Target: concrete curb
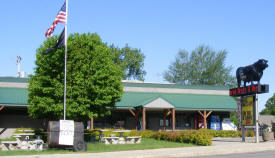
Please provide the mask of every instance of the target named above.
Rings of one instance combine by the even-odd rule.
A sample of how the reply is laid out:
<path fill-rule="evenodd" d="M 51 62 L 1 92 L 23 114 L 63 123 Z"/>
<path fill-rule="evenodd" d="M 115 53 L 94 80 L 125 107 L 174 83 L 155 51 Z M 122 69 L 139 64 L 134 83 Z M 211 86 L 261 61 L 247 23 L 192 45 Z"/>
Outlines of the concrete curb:
<path fill-rule="evenodd" d="M 126 151 L 114 152 L 94 153 L 90 153 L 68 154 L 62 154 L 42 155 L 20 156 L 4 156 L 0 158 L 12 158 L 16 157 L 25 158 L 49 158 L 47 157 L 56 158 L 73 158 L 77 157 L 94 158 L 167 158 L 188 157 L 201 156 L 218 155 L 235 154 L 242 153 L 257 152 L 264 151 L 275 150 L 275 142 L 248 143 L 236 142 L 225 142 L 217 145 L 213 143 L 213 146 L 186 147 L 184 148 L 168 148 L 148 150 L 138 150 Z"/>

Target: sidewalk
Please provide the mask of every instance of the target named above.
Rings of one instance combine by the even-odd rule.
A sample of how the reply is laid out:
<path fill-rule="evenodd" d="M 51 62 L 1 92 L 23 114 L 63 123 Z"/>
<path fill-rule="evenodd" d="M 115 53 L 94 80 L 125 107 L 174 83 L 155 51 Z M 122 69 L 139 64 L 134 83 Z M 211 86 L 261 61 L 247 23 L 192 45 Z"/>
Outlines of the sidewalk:
<path fill-rule="evenodd" d="M 250 143 L 254 141 L 254 138 L 248 138 L 246 143 L 241 142 L 241 138 L 214 138 L 213 141 L 213 145 L 211 146 L 187 147 L 183 148 L 168 148 L 162 149 L 144 150 L 124 151 L 116 152 L 94 153 L 72 154 L 63 154 L 43 155 L 21 156 L 16 157 L 25 158 L 70 158 L 80 157 L 91 158 L 167 158 L 188 157 L 199 156 L 214 155 L 235 154 L 239 153 L 256 152 L 272 150 L 275 150 L 275 141 L 270 142 Z M 13 158 L 17 156 L 11 156 L 5 157 L 5 156 L 1 158 Z"/>

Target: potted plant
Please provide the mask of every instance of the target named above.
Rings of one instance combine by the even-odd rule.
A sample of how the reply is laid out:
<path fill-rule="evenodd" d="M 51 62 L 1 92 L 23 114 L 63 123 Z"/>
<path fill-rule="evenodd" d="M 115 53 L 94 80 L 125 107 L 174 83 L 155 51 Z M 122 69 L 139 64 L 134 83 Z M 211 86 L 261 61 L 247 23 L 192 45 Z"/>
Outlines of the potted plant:
<path fill-rule="evenodd" d="M 262 137 L 264 141 L 270 141 L 274 139 L 274 133 L 272 131 L 271 127 L 268 127 L 264 129 L 263 132 Z"/>

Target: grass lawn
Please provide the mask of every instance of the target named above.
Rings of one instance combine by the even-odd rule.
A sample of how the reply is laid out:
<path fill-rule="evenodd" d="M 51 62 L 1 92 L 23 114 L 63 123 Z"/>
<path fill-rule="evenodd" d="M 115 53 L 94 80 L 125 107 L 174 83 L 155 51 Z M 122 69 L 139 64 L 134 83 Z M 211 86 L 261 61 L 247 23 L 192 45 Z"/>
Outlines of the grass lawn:
<path fill-rule="evenodd" d="M 87 146 L 87 150 L 85 153 L 89 152 L 91 153 L 100 152 L 104 152 L 132 150 L 141 150 L 148 149 L 167 148 L 185 147 L 196 146 L 192 144 L 179 143 L 175 142 L 173 142 L 161 141 L 153 139 L 142 139 L 142 140 L 141 144 L 129 144 L 121 145 L 123 144 L 111 145 L 106 145 L 102 143 L 88 143 Z M 23 155 L 28 155 L 47 154 L 55 154 L 72 153 L 74 152 L 70 150 L 56 149 L 50 149 L 43 151 L 39 152 L 35 151 L 2 151 L 0 152 L 0 156 Z"/>

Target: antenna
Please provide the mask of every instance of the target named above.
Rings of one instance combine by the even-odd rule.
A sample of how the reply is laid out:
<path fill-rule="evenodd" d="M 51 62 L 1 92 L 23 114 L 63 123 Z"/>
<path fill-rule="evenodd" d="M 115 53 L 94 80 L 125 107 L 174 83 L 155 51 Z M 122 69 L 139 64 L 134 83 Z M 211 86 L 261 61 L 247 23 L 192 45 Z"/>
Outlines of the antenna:
<path fill-rule="evenodd" d="M 20 63 L 22 59 L 21 56 L 17 56 L 17 69 L 18 73 L 17 71 L 17 77 L 20 78 L 21 76 L 20 67 Z"/>

